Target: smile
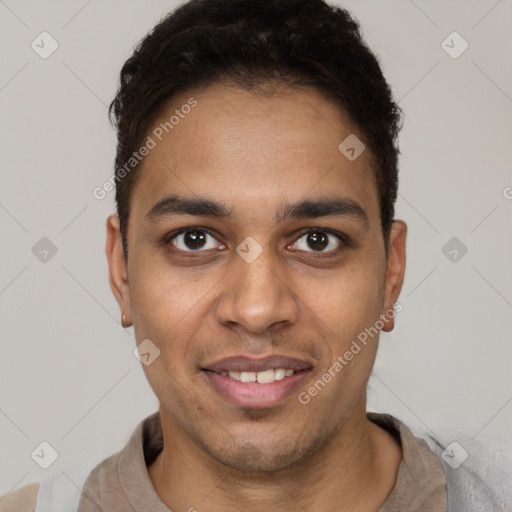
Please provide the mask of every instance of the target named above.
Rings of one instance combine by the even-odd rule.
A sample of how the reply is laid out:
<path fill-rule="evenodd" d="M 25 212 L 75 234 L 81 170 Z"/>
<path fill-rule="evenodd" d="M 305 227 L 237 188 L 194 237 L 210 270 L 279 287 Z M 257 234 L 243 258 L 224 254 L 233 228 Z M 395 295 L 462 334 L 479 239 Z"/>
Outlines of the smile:
<path fill-rule="evenodd" d="M 261 384 L 266 384 L 282 380 L 293 375 L 295 370 L 291 369 L 284 369 L 281 368 L 277 369 L 269 369 L 258 372 L 245 371 L 241 372 L 235 371 L 225 372 L 221 372 L 221 376 L 228 376 L 232 379 L 245 383 L 254 382 Z"/>
<path fill-rule="evenodd" d="M 293 358 L 273 355 L 262 359 L 254 359 L 242 356 L 237 356 L 226 358 L 205 366 L 202 371 L 214 392 L 229 403 L 241 408 L 268 408 L 278 405 L 293 394 L 298 392 L 304 379 L 311 373 L 312 367 L 308 362 Z"/>

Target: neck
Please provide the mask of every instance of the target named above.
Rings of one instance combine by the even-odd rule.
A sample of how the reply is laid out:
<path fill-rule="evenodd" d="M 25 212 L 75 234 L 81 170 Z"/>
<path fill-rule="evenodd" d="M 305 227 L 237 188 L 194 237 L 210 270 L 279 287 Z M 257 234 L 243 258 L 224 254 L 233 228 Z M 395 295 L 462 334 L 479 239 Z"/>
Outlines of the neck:
<path fill-rule="evenodd" d="M 390 434 L 368 420 L 366 416 L 365 396 L 338 431 L 322 449 L 312 454 L 300 463 L 280 471 L 270 472 L 246 473 L 233 470 L 216 461 L 178 428 L 172 418 L 160 408 L 160 413 L 165 447 L 148 470 L 150 478 L 162 501 L 172 510 L 206 509 L 210 512 L 233 512 L 243 509 L 249 511 L 266 510 L 270 512 L 288 510 L 306 510 L 377 511 L 384 502 L 394 486 L 397 472 L 402 456 L 400 446 Z"/>

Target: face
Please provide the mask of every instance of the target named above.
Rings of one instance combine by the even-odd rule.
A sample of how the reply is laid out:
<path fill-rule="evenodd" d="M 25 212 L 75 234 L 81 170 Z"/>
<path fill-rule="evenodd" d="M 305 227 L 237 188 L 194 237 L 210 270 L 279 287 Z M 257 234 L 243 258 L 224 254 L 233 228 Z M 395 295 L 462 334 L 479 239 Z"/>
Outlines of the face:
<path fill-rule="evenodd" d="M 348 360 L 344 356 L 361 334 L 394 306 L 402 284 L 405 261 L 405 224 L 394 222 L 387 265 L 381 230 L 378 196 L 369 148 L 351 161 L 337 148 L 352 133 L 364 142 L 362 133 L 338 107 L 317 90 L 305 88 L 264 95 L 218 84 L 173 98 L 149 133 L 155 144 L 144 159 L 131 199 L 128 229 L 128 264 L 123 261 L 118 219 L 112 215 L 107 222 L 107 246 L 111 287 L 128 321 L 133 323 L 137 344 L 149 339 L 152 354 L 161 354 L 143 369 L 161 405 L 162 422 L 172 426 L 175 433 L 228 467 L 248 471 L 272 471 L 298 463 L 334 439 L 353 414 L 364 414 L 366 387 L 376 353 L 378 334 Z M 390 330 L 394 321 L 387 315 L 379 327 Z M 162 130 L 173 114 L 172 129 Z"/>

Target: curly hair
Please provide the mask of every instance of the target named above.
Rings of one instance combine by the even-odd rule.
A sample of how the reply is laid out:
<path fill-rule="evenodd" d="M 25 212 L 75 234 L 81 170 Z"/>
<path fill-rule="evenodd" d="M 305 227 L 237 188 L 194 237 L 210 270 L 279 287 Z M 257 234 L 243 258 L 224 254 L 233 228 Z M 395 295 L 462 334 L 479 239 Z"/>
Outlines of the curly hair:
<path fill-rule="evenodd" d="M 228 82 L 249 90 L 268 85 L 316 87 L 331 96 L 361 130 L 372 153 L 380 207 L 381 226 L 386 252 L 398 189 L 398 133 L 401 127 L 401 111 L 395 102 L 375 56 L 363 40 L 358 24 L 345 9 L 327 4 L 322 0 L 190 0 L 167 15 L 145 36 L 122 67 L 118 91 L 110 107 L 109 114 L 118 134 L 115 170 L 116 184 L 116 202 L 123 242 L 124 258 L 128 258 L 127 237 L 130 197 L 138 175 L 135 169 L 128 174 L 119 172 L 145 138 L 154 120 L 173 96 L 194 87 L 203 87 L 219 82 Z"/>

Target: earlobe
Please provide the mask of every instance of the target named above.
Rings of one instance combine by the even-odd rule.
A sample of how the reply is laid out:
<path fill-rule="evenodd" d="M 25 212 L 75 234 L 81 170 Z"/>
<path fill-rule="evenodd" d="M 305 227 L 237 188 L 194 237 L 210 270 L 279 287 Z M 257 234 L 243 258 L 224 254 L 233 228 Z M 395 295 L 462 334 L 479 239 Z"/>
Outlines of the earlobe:
<path fill-rule="evenodd" d="M 106 227 L 107 229 L 105 250 L 108 262 L 109 272 L 109 283 L 112 291 L 120 307 L 123 318 L 123 327 L 131 325 L 131 313 L 129 295 L 128 273 L 126 261 L 124 258 L 119 218 L 117 215 L 110 215 L 106 221 Z"/>
<path fill-rule="evenodd" d="M 407 226 L 404 221 L 399 220 L 393 222 L 389 243 L 384 302 L 384 310 L 382 314 L 384 324 L 383 331 L 390 332 L 394 327 L 394 306 L 398 299 L 403 284 L 406 264 L 406 246 Z"/>

